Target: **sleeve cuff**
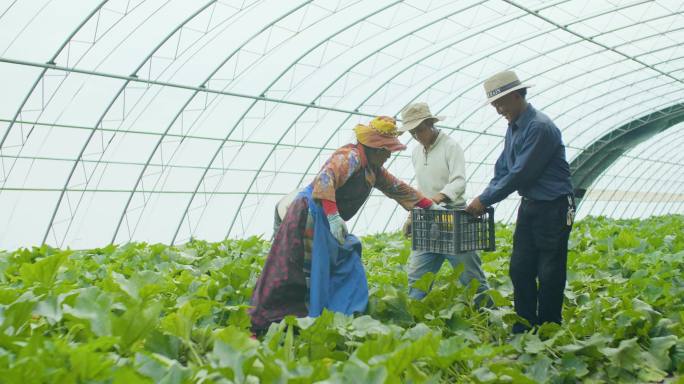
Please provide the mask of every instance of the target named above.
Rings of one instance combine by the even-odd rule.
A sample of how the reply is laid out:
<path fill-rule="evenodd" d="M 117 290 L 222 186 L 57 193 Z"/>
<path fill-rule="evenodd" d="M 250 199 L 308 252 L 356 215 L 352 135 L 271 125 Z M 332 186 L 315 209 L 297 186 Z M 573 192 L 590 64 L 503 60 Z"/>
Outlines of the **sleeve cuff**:
<path fill-rule="evenodd" d="M 446 189 L 444 189 L 439 192 L 440 193 L 446 196 L 449 201 L 454 201 L 455 199 L 455 193 Z"/>
<path fill-rule="evenodd" d="M 427 209 L 429 207 L 433 204 L 433 202 L 432 200 L 427 198 L 422 198 L 416 205 L 416 206 L 423 209 Z"/>
<path fill-rule="evenodd" d="M 338 208 L 336 202 L 334 201 L 323 199 L 321 202 L 323 209 L 324 213 L 327 215 L 332 215 L 336 213 L 338 213 Z"/>
<path fill-rule="evenodd" d="M 492 205 L 492 203 L 489 196 L 486 196 L 484 193 L 479 196 L 478 197 L 480 201 L 481 204 L 486 207 Z"/>

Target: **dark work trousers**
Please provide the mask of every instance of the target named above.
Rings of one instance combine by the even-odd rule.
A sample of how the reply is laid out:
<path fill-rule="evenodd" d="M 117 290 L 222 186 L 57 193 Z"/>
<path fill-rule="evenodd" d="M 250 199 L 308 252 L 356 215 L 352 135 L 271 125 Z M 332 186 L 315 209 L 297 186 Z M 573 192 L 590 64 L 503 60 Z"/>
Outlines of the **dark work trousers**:
<path fill-rule="evenodd" d="M 516 313 L 527 320 L 533 326 L 548 322 L 562 323 L 562 307 L 566 278 L 568 239 L 573 224 L 568 225 L 568 210 L 571 205 L 574 211 L 574 201 L 564 196 L 550 201 L 537 201 L 523 198 L 520 205 L 515 228 L 513 246 L 509 272 L 514 288 L 514 305 Z M 516 323 L 513 327 L 513 333 L 521 333 L 528 329 L 524 324 Z"/>

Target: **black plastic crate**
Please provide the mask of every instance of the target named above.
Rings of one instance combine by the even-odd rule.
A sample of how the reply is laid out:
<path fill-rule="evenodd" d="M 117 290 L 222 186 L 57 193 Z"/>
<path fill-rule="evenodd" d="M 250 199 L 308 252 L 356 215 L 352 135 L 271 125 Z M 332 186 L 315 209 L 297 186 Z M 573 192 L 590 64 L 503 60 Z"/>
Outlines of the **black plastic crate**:
<path fill-rule="evenodd" d="M 462 210 L 436 210 L 412 209 L 412 249 L 417 250 L 448 254 L 455 254 L 469 251 L 480 250 L 491 251 L 495 250 L 495 238 L 494 211 L 493 207 L 488 207 L 483 215 L 479 217 L 475 217 Z"/>

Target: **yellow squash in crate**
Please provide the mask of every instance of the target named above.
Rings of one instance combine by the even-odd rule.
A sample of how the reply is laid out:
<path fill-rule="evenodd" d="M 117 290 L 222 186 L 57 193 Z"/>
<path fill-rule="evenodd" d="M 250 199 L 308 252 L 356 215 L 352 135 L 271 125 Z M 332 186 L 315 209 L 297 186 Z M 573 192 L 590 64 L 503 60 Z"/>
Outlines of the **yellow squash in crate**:
<path fill-rule="evenodd" d="M 454 217 L 453 213 L 449 212 L 444 214 L 446 216 L 445 225 L 445 230 L 450 231 L 452 231 L 454 227 L 453 220 L 454 222 Z"/>

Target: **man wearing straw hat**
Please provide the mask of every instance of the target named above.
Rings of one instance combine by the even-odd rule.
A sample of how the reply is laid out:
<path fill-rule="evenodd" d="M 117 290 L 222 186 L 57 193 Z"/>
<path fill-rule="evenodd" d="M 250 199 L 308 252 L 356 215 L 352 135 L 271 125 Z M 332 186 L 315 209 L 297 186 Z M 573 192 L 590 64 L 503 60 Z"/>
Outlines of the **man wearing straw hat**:
<path fill-rule="evenodd" d="M 456 141 L 436 128 L 434 124 L 444 118 L 432 115 L 426 103 L 414 103 L 406 107 L 402 112 L 403 125 L 398 131 L 403 132 L 408 131 L 420 145 L 415 147 L 412 153 L 412 159 L 419 191 L 433 200 L 437 204 L 442 204 L 451 209 L 461 209 L 465 207 L 464 195 L 466 186 L 464 152 Z M 463 263 L 464 269 L 459 278 L 460 282 L 467 286 L 473 279 L 478 281 L 477 293 L 485 292 L 489 287 L 481 267 L 481 261 L 476 251 L 451 255 L 420 251 L 414 251 L 410 254 L 408 272 L 409 296 L 414 299 L 422 299 L 427 293 L 415 287 L 415 283 L 428 272 L 435 274 L 439 271 L 445 259 L 455 268 Z M 405 235 L 410 235 L 411 224 L 410 217 L 404 227 Z M 483 299 L 481 295 L 475 299 L 478 303 Z"/>
<path fill-rule="evenodd" d="M 574 203 L 570 172 L 560 131 L 549 117 L 537 110 L 526 101 L 526 91 L 532 85 L 522 84 L 513 71 L 503 71 L 483 82 L 488 101 L 508 122 L 504 148 L 495 165 L 494 176 L 485 190 L 471 202 L 466 210 L 475 215 L 481 215 L 485 208 L 502 200 L 516 190 L 522 197 L 516 222 L 509 273 L 514 287 L 514 304 L 516 313 L 533 326 L 548 322 L 561 323 L 566 273 L 568 239 L 574 217 Z M 521 333 L 529 329 L 528 325 L 516 322 L 513 326 L 513 333 Z"/>

